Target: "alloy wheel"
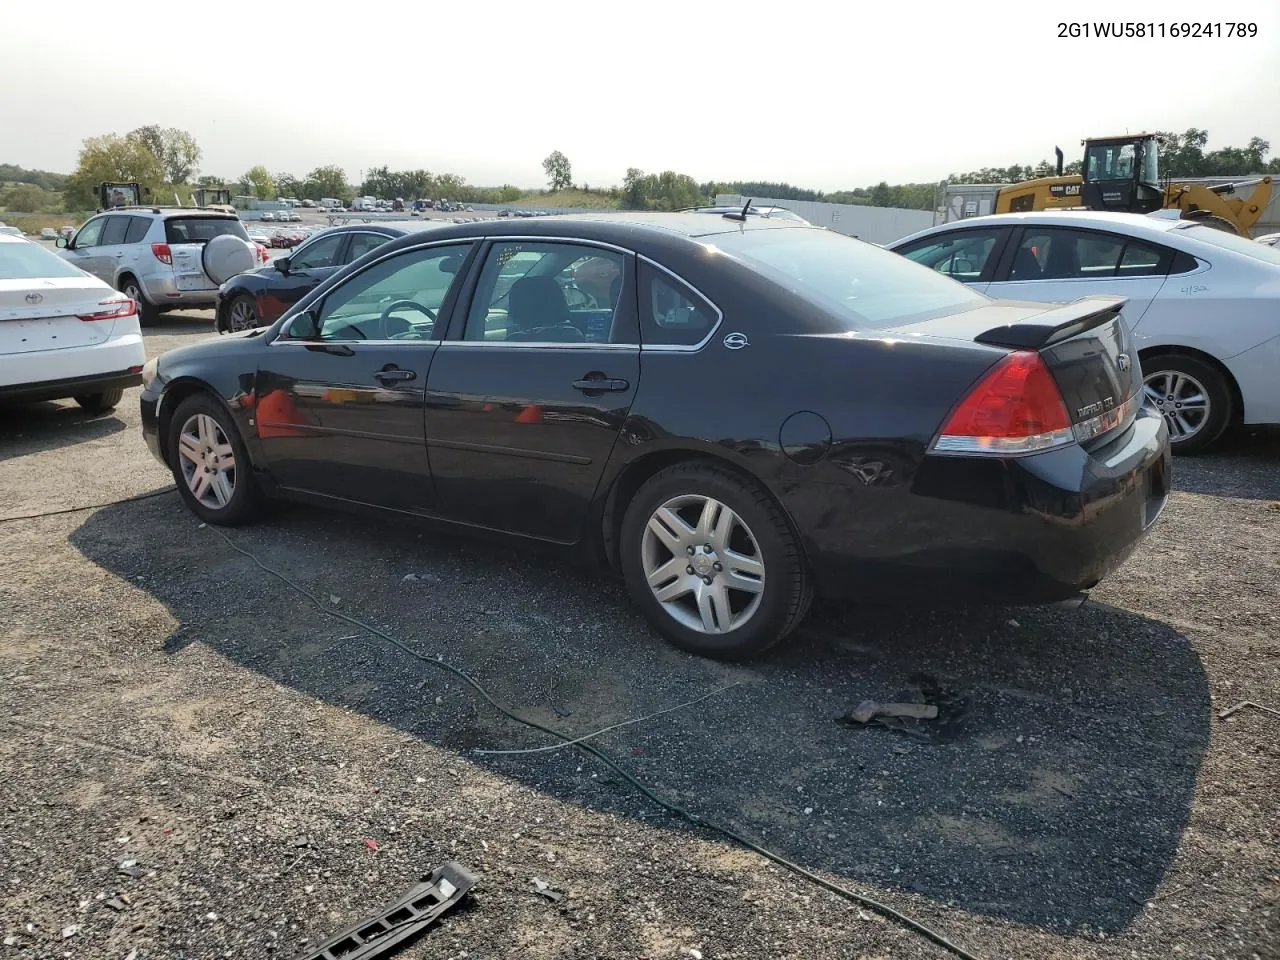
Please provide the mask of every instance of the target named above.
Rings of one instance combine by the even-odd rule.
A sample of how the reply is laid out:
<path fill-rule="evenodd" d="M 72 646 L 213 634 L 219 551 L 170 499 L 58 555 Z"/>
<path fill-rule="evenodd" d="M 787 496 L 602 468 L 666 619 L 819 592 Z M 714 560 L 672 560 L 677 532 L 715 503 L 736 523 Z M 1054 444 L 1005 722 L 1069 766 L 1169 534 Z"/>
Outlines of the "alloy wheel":
<path fill-rule="evenodd" d="M 1144 393 L 1149 403 L 1164 416 L 1172 441 L 1176 443 L 1190 439 L 1202 430 L 1210 416 L 1210 403 L 1209 394 L 1202 383 L 1187 373 L 1172 370 L 1154 371 L 1144 378 Z"/>
<path fill-rule="evenodd" d="M 178 450 L 182 475 L 193 498 L 203 506 L 211 510 L 224 509 L 230 502 L 235 493 L 236 477 L 236 464 L 234 450 L 226 434 L 214 418 L 198 412 L 185 421 L 179 435 Z"/>
<path fill-rule="evenodd" d="M 258 320 L 256 312 L 253 306 L 248 300 L 241 298 L 235 300 L 230 307 L 229 316 L 229 324 L 231 332 L 238 332 L 255 328 Z"/>
<path fill-rule="evenodd" d="M 684 495 L 670 499 L 655 510 L 646 525 L 641 545 L 643 573 L 654 596 L 670 617 L 691 630 L 709 634 L 722 634 L 743 626 L 759 609 L 765 585 L 765 563 L 758 542 L 742 518 L 721 501 L 701 495 Z"/>

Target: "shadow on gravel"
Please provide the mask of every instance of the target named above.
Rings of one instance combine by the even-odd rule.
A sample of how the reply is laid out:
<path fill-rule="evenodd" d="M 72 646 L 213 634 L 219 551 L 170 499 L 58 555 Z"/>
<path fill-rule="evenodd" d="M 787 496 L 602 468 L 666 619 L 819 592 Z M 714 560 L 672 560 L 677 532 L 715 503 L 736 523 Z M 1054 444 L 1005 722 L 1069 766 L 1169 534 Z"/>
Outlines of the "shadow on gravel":
<path fill-rule="evenodd" d="M 1280 428 L 1266 427 L 1237 427 L 1227 432 L 1206 454 L 1198 456 L 1180 456 L 1175 459 L 1173 470 L 1173 488 L 1188 492 L 1245 499 L 1280 500 Z"/>
<path fill-rule="evenodd" d="M 60 448 L 87 441 L 101 439 L 125 429 L 127 424 L 112 412 L 102 413 L 89 413 L 71 401 L 59 401 L 7 406 L 0 406 L 0 461 Z M 129 401 L 129 396 L 122 403 Z"/>
<path fill-rule="evenodd" d="M 574 735 L 684 702 L 735 681 L 740 684 L 686 709 L 608 734 L 596 742 L 640 780 L 699 814 L 733 827 L 791 859 L 872 888 L 908 891 L 976 913 L 1056 931 L 1122 929 L 1137 917 L 1174 859 L 1209 736 L 1210 707 L 1204 669 L 1186 639 L 1165 624 L 1114 608 L 954 611 L 820 607 L 803 632 L 766 660 L 737 667 L 681 655 L 652 635 L 616 584 L 554 560 L 341 514 L 288 506 L 259 526 L 229 531 L 233 541 L 343 610 L 475 675 L 502 703 Z M 182 625 L 156 646 L 177 657 L 188 643 L 204 643 L 232 662 L 317 699 L 363 714 L 571 803 L 668 824 L 608 770 L 568 750 L 513 757 L 475 754 L 473 750 L 543 746 L 549 739 L 504 720 L 453 679 L 346 625 L 326 617 L 198 525 L 174 500 L 164 498 L 97 511 L 70 539 L 87 558 L 155 595 Z M 942 731 L 928 739 L 836 722 L 861 700 L 923 695 L 944 701 Z M 279 743 L 255 741 L 219 758 L 228 773 L 265 755 L 280 772 L 297 744 L 282 733 Z"/>

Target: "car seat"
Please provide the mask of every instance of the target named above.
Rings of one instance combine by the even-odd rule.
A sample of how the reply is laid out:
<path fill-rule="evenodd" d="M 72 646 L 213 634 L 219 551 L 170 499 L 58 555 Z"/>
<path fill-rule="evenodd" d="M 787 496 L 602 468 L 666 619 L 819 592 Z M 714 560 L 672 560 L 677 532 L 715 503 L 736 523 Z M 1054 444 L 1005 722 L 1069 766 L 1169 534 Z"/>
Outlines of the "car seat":
<path fill-rule="evenodd" d="M 1037 258 L 1026 246 L 1021 246 L 1015 254 L 1010 275 L 1010 280 L 1027 280 L 1040 279 L 1042 275 L 1041 267 Z"/>
<path fill-rule="evenodd" d="M 551 277 L 523 277 L 513 284 L 508 296 L 507 341 L 584 342 L 585 334 L 572 323 L 572 317 L 560 285 Z"/>

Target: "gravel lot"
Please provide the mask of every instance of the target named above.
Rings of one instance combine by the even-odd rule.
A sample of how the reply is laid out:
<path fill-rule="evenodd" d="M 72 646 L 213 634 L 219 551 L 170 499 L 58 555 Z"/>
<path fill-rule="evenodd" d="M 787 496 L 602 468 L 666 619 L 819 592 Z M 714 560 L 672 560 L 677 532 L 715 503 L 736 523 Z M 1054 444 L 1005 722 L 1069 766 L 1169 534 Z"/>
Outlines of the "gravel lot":
<path fill-rule="evenodd" d="M 1218 454 L 1175 462 L 1176 494 L 1146 547 L 1082 609 L 943 611 L 821 606 L 801 635 L 765 661 L 741 667 L 701 661 L 669 649 L 647 629 L 615 582 L 511 549 L 292 505 L 229 538 L 341 611 L 374 623 L 423 653 L 469 671 L 503 704 L 574 736 L 716 692 L 695 705 L 600 736 L 598 746 L 665 797 L 735 829 L 829 879 L 896 906 L 984 958 L 1266 958 L 1280 956 L 1279 718 L 1250 708 L 1221 721 L 1218 711 L 1246 698 L 1280 709 L 1280 642 L 1276 597 L 1280 558 L 1280 433 L 1240 435 Z M 290 957 L 371 912 L 445 859 L 457 858 L 480 875 L 473 899 L 401 956 L 417 958 L 942 957 L 943 950 L 713 834 L 683 826 L 644 800 L 606 767 L 570 749 L 513 756 L 477 753 L 553 742 L 500 716 L 456 679 L 321 611 L 244 558 L 168 495 L 0 526 L 0 937 L 0 956 L 103 958 Z M 170 481 L 141 444 L 135 389 L 112 415 L 88 416 L 70 403 L 35 405 L 0 415 L 0 518 L 81 506 L 161 489 Z M 930 741 L 835 722 L 859 701 L 922 691 L 944 698 L 943 721 Z M 210 335 L 210 313 L 180 313 L 147 334 L 152 354 Z M 557 903 L 535 892 L 534 877 L 565 894 Z"/>

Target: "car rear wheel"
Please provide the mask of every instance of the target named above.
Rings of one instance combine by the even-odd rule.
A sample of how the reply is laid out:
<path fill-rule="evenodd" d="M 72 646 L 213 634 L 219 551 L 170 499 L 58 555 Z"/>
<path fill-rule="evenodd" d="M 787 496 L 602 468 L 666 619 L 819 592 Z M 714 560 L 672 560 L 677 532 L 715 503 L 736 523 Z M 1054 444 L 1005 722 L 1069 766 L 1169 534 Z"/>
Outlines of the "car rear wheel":
<path fill-rule="evenodd" d="M 168 441 L 168 459 L 180 493 L 190 509 L 205 522 L 231 526 L 251 521 L 260 511 L 261 497 L 252 474 L 252 467 L 244 444 L 229 414 L 214 398 L 204 394 L 198 394 L 184 400 L 175 411 L 170 422 Z"/>
<path fill-rule="evenodd" d="M 90 412 L 105 412 L 114 408 L 121 400 L 124 392 L 122 387 L 90 394 L 76 395 L 74 399 L 79 406 Z"/>
<path fill-rule="evenodd" d="M 1233 395 L 1223 375 L 1211 365 L 1195 357 L 1177 354 L 1162 354 L 1142 359 L 1145 396 L 1151 406 L 1163 415 L 1168 427 L 1172 452 L 1183 454 L 1195 453 L 1206 449 L 1219 438 L 1229 424 L 1233 414 Z"/>
<path fill-rule="evenodd" d="M 796 539 L 779 507 L 761 487 L 716 464 L 688 462 L 662 470 L 645 483 L 633 499 L 623 519 L 620 541 L 622 571 L 630 593 L 657 630 L 677 647 L 702 655 L 722 659 L 742 659 L 761 653 L 789 634 L 807 613 L 813 595 Z"/>
<path fill-rule="evenodd" d="M 149 326 L 157 322 L 160 312 L 157 307 L 149 303 L 143 293 L 140 285 L 136 279 L 126 274 L 122 279 L 120 286 L 121 292 L 135 301 L 138 306 L 139 325 L 144 327 Z"/>
<path fill-rule="evenodd" d="M 253 297 L 246 294 L 240 294 L 233 299 L 228 307 L 227 320 L 227 325 L 229 332 L 238 332 L 253 329 L 260 325 L 260 315 Z"/>

